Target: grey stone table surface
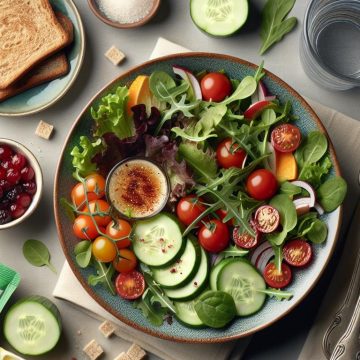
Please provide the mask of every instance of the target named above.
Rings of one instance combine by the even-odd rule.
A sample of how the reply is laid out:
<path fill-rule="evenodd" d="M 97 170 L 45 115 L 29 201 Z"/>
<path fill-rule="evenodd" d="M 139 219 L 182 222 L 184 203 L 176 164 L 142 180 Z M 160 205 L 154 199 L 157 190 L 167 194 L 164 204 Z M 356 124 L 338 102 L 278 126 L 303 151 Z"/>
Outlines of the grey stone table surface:
<path fill-rule="evenodd" d="M 32 150 L 39 160 L 43 170 L 45 186 L 40 206 L 32 217 L 21 225 L 13 229 L 0 232 L 0 261 L 18 270 L 22 278 L 21 284 L 12 300 L 31 294 L 40 294 L 50 297 L 58 277 L 46 268 L 34 268 L 25 261 L 22 254 L 22 246 L 25 239 L 34 238 L 44 241 L 50 249 L 54 265 L 60 271 L 64 258 L 57 236 L 53 214 L 53 204 L 52 197 L 54 173 L 63 143 L 70 128 L 79 113 L 93 95 L 108 82 L 127 69 L 148 60 L 158 37 L 163 37 L 196 51 L 204 51 L 231 54 L 258 64 L 262 58 L 257 54 L 260 46 L 259 31 L 259 12 L 264 1 L 260 0 L 251 1 L 251 15 L 248 23 L 241 33 L 229 38 L 219 39 L 208 37 L 194 26 L 189 16 L 189 5 L 187 0 L 162 0 L 160 11 L 153 21 L 141 28 L 130 30 L 123 30 L 112 28 L 103 23 L 92 14 L 86 0 L 75 0 L 76 4 L 82 17 L 86 33 L 87 47 L 84 63 L 78 79 L 63 99 L 49 109 L 35 115 L 21 118 L 10 118 L 0 117 L 0 137 L 8 137 L 23 143 Z M 299 20 L 297 28 L 264 56 L 265 67 L 287 82 L 302 94 L 355 118 L 359 118 L 359 104 L 360 92 L 359 88 L 344 92 L 332 92 L 324 89 L 313 83 L 305 74 L 301 66 L 298 51 L 303 16 L 309 0 L 298 0 L 292 12 Z M 278 323 L 256 335 L 245 355 L 245 359 L 296 359 L 300 351 L 323 292 L 319 286 L 296 310 Z M 97 322 L 74 307 L 61 301 L 56 301 L 62 314 L 64 327 L 63 337 L 59 346 L 52 352 L 41 359 L 61 359 L 82 358 L 81 347 L 92 338 L 99 338 Z M 126 61 L 120 67 L 114 67 L 103 55 L 111 45 L 115 45 L 127 55 Z M 36 137 L 34 133 L 37 123 L 42 119 L 53 124 L 56 130 L 52 139 L 48 141 Z M 111 359 L 118 354 L 117 339 L 109 341 L 102 340 L 107 352 L 105 359 Z M 8 347 L 0 334 L 0 346 Z"/>

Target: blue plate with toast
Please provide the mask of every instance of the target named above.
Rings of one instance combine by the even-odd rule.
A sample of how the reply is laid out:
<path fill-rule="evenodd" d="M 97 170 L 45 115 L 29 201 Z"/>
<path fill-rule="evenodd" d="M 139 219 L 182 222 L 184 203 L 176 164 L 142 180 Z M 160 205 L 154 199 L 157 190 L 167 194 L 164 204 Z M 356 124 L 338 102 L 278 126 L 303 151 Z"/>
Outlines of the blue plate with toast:
<path fill-rule="evenodd" d="M 83 26 L 78 10 L 72 0 L 50 0 L 51 5 L 60 24 L 65 27 L 60 17 L 64 18 L 69 24 L 69 19 L 72 24 L 72 31 L 71 28 L 73 41 L 63 49 L 61 53 L 56 54 L 51 58 L 46 59 L 41 63 L 33 68 L 25 77 L 18 80 L 13 87 L 0 91 L 0 115 L 5 116 L 23 116 L 40 112 L 55 103 L 64 96 L 74 82 L 79 72 L 83 62 L 85 50 L 85 38 Z M 32 87 L 27 90 L 23 90 L 26 86 L 30 87 L 30 83 Z M 22 89 L 22 91 L 15 95 L 13 94 Z M 42 84 L 34 86 L 37 82 Z"/>

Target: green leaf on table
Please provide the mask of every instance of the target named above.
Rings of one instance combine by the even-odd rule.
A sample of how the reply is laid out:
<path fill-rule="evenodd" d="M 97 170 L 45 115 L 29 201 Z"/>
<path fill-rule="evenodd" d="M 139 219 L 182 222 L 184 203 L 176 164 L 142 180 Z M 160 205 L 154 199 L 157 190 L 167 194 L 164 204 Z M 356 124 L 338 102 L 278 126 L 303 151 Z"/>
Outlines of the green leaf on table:
<path fill-rule="evenodd" d="M 88 277 L 88 281 L 89 285 L 94 286 L 95 286 L 99 284 L 103 285 L 112 295 L 115 295 L 115 289 L 114 284 L 112 280 L 112 278 L 115 272 L 115 270 L 112 264 L 108 265 L 104 263 L 94 260 L 94 265 L 96 269 L 96 275 L 93 274 Z"/>
<path fill-rule="evenodd" d="M 48 266 L 51 271 L 57 273 L 55 267 L 51 264 L 50 259 L 50 253 L 48 249 L 45 244 L 38 240 L 30 239 L 23 244 L 23 254 L 25 258 L 28 262 L 34 266 L 40 267 L 44 266 Z"/>
<path fill-rule="evenodd" d="M 320 203 L 326 212 L 330 212 L 334 211 L 337 207 L 341 205 L 345 198 L 347 191 L 347 184 L 345 180 L 341 177 L 336 176 L 336 177 L 331 178 L 325 182 L 318 188 L 317 193 Z"/>
<path fill-rule="evenodd" d="M 286 18 L 289 13 L 293 7 L 296 0 L 268 0 L 263 9 L 262 13 L 262 17 L 261 28 L 260 33 L 262 41 L 262 45 L 260 49 L 260 55 L 264 54 L 271 46 L 278 42 L 288 33 L 293 29 L 297 22 L 296 17 Z"/>
<path fill-rule="evenodd" d="M 92 245 L 91 241 L 85 240 L 83 240 L 76 245 L 74 249 L 74 252 L 76 259 L 77 264 L 82 268 L 86 268 L 90 263 L 92 254 Z"/>

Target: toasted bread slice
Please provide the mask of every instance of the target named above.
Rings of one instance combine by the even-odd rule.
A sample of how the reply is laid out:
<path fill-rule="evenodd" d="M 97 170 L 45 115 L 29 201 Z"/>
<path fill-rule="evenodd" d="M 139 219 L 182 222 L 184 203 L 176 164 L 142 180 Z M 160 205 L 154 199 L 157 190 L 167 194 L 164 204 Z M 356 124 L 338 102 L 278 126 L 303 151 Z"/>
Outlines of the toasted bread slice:
<path fill-rule="evenodd" d="M 69 35 L 57 20 L 52 8 L 47 0 L 1 0 L 0 6 L 0 89 L 4 89 L 17 81 L 22 75 L 26 73 L 43 60 L 66 46 L 69 42 Z"/>
<path fill-rule="evenodd" d="M 5 89 L 0 89 L 0 102 L 36 86 L 55 79 L 68 73 L 70 68 L 65 53 L 62 51 L 45 60 L 39 65 L 14 84 Z M 69 35 L 69 42 L 72 42 L 73 38 L 73 26 L 71 20 L 61 13 L 57 12 L 56 15 L 60 23 Z"/>

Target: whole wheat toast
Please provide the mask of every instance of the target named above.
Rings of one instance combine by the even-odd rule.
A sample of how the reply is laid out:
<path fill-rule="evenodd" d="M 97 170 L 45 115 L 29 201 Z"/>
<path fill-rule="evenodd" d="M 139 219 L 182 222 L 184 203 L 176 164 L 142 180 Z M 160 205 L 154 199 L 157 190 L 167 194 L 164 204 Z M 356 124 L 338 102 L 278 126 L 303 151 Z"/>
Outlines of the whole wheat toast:
<path fill-rule="evenodd" d="M 62 51 L 45 60 L 14 84 L 5 89 L 0 89 L 0 102 L 36 86 L 53 80 L 68 73 L 70 68 L 65 53 Z M 69 43 L 73 42 L 73 26 L 71 20 L 61 13 L 56 11 L 56 17 L 69 36 Z"/>
<path fill-rule="evenodd" d="M 56 18 L 52 8 L 47 0 L 2 0 L 0 3 L 0 89 L 4 89 L 17 81 L 21 76 L 29 71 L 42 61 L 66 46 L 69 42 L 69 35 Z"/>

